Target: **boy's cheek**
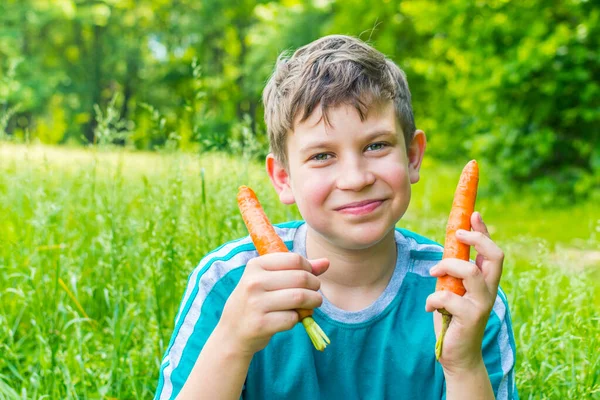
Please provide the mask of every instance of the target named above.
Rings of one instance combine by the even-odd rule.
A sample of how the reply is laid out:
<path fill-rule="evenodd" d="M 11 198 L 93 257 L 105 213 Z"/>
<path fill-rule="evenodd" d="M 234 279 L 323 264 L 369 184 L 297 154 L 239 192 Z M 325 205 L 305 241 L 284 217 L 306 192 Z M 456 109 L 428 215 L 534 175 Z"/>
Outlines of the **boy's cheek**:
<path fill-rule="evenodd" d="M 315 173 L 315 175 L 300 177 L 302 179 L 302 183 L 299 188 L 300 193 L 295 193 L 297 200 L 299 195 L 302 199 L 302 202 L 311 206 L 322 205 L 326 200 L 331 190 L 331 184 L 326 176 L 321 176 Z"/>
<path fill-rule="evenodd" d="M 308 190 L 303 192 L 300 198 L 296 195 L 296 203 L 302 215 L 309 215 L 317 212 L 321 209 L 325 207 L 324 203 L 323 195 L 316 190 L 312 191 Z"/>
<path fill-rule="evenodd" d="M 403 165 L 400 163 L 395 163 L 381 168 L 382 173 L 380 175 L 387 184 L 396 190 L 403 191 L 410 187 L 410 184 L 412 179 L 411 172 L 408 166 Z"/>

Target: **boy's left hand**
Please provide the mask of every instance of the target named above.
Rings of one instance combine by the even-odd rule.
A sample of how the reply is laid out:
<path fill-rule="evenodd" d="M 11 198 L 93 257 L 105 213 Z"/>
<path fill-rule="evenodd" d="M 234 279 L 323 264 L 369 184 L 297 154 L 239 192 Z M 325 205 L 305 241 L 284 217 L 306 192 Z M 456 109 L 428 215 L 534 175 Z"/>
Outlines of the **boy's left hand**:
<path fill-rule="evenodd" d="M 472 231 L 457 230 L 457 237 L 460 242 L 474 246 L 478 254 L 474 265 L 470 262 L 453 258 L 444 259 L 429 271 L 433 277 L 448 275 L 463 279 L 466 292 L 463 297 L 448 291 L 436 291 L 428 297 L 426 303 L 426 311 L 431 312 L 435 310 L 444 308 L 453 316 L 445 337 L 440 361 L 446 373 L 460 373 L 472 371 L 476 368 L 480 368 L 483 362 L 482 351 L 482 342 L 486 325 L 494 304 L 502 271 L 504 256 L 503 252 L 492 240 L 479 212 L 473 212 L 471 219 Z M 434 322 L 436 338 L 440 332 L 442 323 L 440 312 L 434 312 Z"/>

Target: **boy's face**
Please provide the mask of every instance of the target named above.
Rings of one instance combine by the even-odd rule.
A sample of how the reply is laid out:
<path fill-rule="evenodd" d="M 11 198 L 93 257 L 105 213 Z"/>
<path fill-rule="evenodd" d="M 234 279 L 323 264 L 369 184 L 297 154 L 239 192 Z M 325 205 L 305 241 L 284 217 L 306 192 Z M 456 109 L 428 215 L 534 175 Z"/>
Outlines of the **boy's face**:
<path fill-rule="evenodd" d="M 348 249 L 368 248 L 386 237 L 405 212 L 409 204 L 411 193 L 411 184 L 419 180 L 419 169 L 425 146 L 425 137 L 423 131 L 417 131 L 407 153 L 402 131 L 396 120 L 392 101 L 370 112 L 363 122 L 354 106 L 344 105 L 328 110 L 330 125 L 326 125 L 318 109 L 306 121 L 295 125 L 294 132 L 287 137 L 288 169 L 284 168 L 270 155 L 267 161 L 268 172 L 284 204 L 296 203 L 300 212 L 312 230 L 319 234 L 317 240 L 325 239 L 335 246 Z"/>

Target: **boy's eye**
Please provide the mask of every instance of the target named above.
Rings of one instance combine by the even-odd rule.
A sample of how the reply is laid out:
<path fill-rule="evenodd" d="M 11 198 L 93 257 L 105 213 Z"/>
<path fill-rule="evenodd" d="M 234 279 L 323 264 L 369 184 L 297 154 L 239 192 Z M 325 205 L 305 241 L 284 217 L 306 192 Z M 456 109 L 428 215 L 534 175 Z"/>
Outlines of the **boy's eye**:
<path fill-rule="evenodd" d="M 386 144 L 381 142 L 376 142 L 378 143 L 373 143 L 367 146 L 366 149 L 368 151 L 373 151 L 380 150 L 386 146 Z"/>
<path fill-rule="evenodd" d="M 311 157 L 311 160 L 320 161 L 325 161 L 329 159 L 330 155 L 331 154 L 325 153 L 320 153 Z"/>

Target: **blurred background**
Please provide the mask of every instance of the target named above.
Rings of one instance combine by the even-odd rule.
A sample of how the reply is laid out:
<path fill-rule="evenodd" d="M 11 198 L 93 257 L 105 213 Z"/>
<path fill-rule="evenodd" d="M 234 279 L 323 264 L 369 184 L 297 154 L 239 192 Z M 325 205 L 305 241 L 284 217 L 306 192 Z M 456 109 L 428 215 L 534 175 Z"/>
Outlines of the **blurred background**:
<path fill-rule="evenodd" d="M 150 151 L 165 146 L 198 152 L 213 150 L 234 151 L 252 137 L 258 156 L 266 151 L 261 92 L 281 51 L 292 50 L 328 33 L 341 33 L 362 37 L 399 64 L 407 73 L 413 97 L 417 125 L 428 133 L 430 155 L 451 161 L 475 157 L 494 166 L 489 183 L 499 193 L 527 186 L 544 203 L 568 202 L 597 195 L 600 185 L 600 10 L 598 0 L 456 1 L 436 1 L 284 0 L 280 1 L 230 0 L 3 0 L 0 4 L 0 140 L 75 145 L 104 142 Z"/>

